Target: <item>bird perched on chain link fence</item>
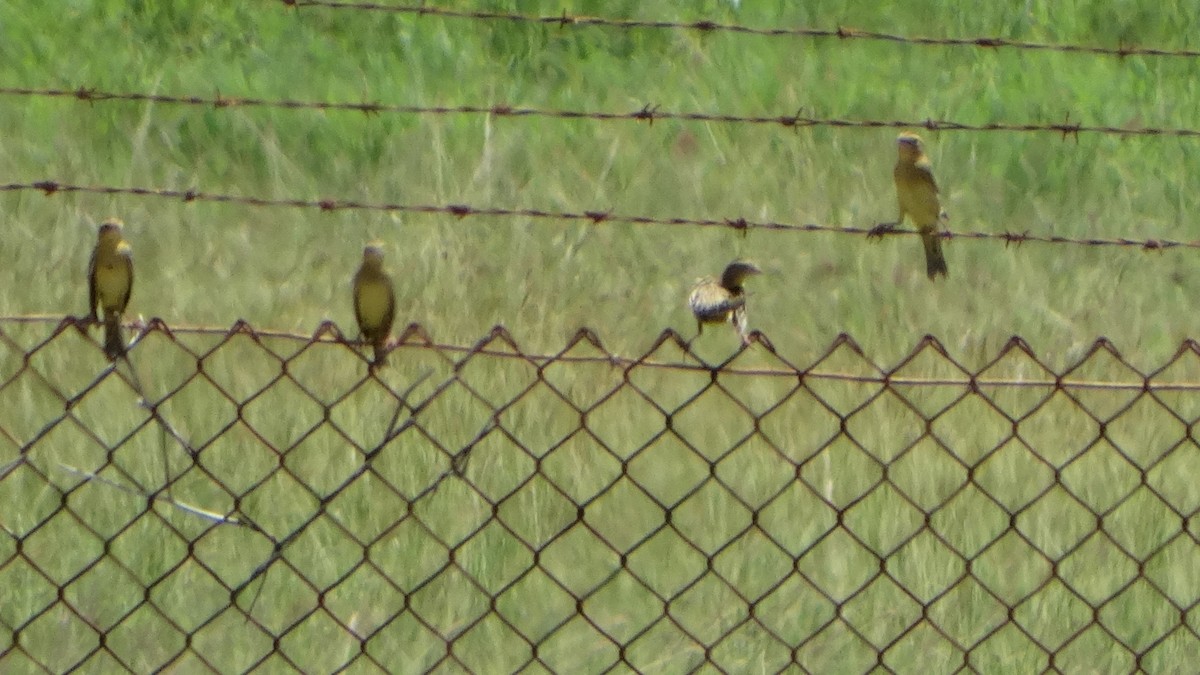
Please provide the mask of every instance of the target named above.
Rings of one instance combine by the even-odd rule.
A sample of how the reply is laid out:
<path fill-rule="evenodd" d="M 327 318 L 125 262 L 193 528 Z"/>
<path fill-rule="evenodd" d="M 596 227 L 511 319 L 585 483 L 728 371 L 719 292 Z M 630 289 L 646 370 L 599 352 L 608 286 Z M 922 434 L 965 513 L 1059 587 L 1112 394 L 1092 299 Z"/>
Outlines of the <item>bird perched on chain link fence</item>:
<path fill-rule="evenodd" d="M 354 314 L 363 340 L 373 346 L 374 352 L 371 369 L 384 365 L 388 338 L 395 318 L 395 300 L 392 279 L 383 269 L 383 246 L 378 242 L 373 242 L 364 247 L 362 263 L 354 276 L 352 285 Z"/>
<path fill-rule="evenodd" d="M 931 162 L 925 153 L 923 140 L 916 134 L 904 131 L 897 137 L 898 157 L 893 173 L 897 193 L 898 215 L 896 222 L 882 224 L 872 230 L 871 235 L 879 236 L 902 223 L 906 216 L 912 220 L 920 235 L 925 253 L 927 275 L 931 280 L 939 276 L 948 277 L 948 270 L 938 229 L 945 215 L 941 209 L 937 184 L 933 176 Z"/>
<path fill-rule="evenodd" d="M 743 285 L 746 279 L 751 276 L 761 274 L 761 270 L 754 264 L 748 261 L 736 260 L 727 265 L 719 279 L 705 278 L 698 280 L 689 294 L 688 304 L 697 321 L 698 333 L 702 333 L 704 324 L 729 322 L 733 325 L 743 344 L 748 344 L 746 301 L 746 294 Z"/>
<path fill-rule="evenodd" d="M 120 326 L 121 320 L 130 298 L 133 281 L 132 249 L 123 238 L 122 221 L 111 217 L 99 226 L 97 242 L 90 259 L 88 272 L 89 318 L 93 323 L 100 320 L 97 309 L 102 313 L 105 332 L 104 351 L 110 360 L 115 360 L 126 352 Z"/>

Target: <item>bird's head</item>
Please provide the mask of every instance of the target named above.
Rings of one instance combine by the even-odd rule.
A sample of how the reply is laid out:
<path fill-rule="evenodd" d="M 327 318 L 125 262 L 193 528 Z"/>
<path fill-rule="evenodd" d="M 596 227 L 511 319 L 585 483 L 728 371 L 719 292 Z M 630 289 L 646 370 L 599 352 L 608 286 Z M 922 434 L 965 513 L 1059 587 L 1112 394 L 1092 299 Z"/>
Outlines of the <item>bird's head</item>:
<path fill-rule="evenodd" d="M 745 279 L 750 276 L 761 274 L 762 270 L 753 263 L 748 261 L 740 260 L 735 260 L 728 265 L 723 272 L 721 280 L 721 284 L 724 288 L 732 290 L 741 287 Z"/>
<path fill-rule="evenodd" d="M 901 132 L 897 138 L 897 144 L 899 155 L 905 158 L 914 158 L 918 157 L 924 153 L 923 141 L 917 134 L 910 132 Z"/>
<path fill-rule="evenodd" d="M 384 254 L 382 242 L 376 241 L 372 241 L 365 246 L 363 252 L 363 264 L 378 268 L 382 267 Z"/>
<path fill-rule="evenodd" d="M 102 223 L 99 228 L 98 233 L 99 240 L 121 240 L 123 222 L 115 218 L 109 218 Z"/>

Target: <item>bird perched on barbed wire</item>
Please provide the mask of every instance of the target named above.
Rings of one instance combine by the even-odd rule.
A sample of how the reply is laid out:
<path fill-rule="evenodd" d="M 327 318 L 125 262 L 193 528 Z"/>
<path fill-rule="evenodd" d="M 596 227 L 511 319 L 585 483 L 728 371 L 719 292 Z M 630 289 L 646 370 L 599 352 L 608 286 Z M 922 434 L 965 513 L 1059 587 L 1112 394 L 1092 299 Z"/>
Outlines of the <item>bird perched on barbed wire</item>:
<path fill-rule="evenodd" d="M 384 365 L 387 341 L 395 318 L 395 300 L 392 279 L 383 269 L 383 250 L 380 242 L 373 242 L 364 247 L 362 263 L 353 279 L 353 305 L 362 340 L 372 345 L 374 349 L 374 354 L 371 369 Z"/>
<path fill-rule="evenodd" d="M 912 220 L 920 234 L 925 252 L 927 275 L 931 280 L 939 276 L 948 277 L 948 270 L 938 229 L 945 215 L 940 206 L 938 186 L 933 176 L 931 163 L 924 151 L 924 143 L 918 135 L 910 132 L 903 132 L 897 137 L 898 157 L 893 173 L 898 203 L 898 216 L 896 222 L 879 225 L 871 231 L 871 235 L 879 236 L 902 223 L 906 215 Z"/>
<path fill-rule="evenodd" d="M 743 344 L 748 344 L 746 304 L 746 295 L 743 285 L 747 277 L 761 274 L 761 270 L 749 261 L 735 260 L 726 266 L 719 280 L 710 277 L 699 279 L 691 290 L 688 301 L 689 306 L 697 321 L 698 333 L 702 333 L 703 324 L 731 322 Z"/>
<path fill-rule="evenodd" d="M 89 262 L 88 277 L 89 306 L 88 315 L 90 321 L 99 322 L 97 307 L 102 311 L 105 331 L 104 350 L 110 360 L 115 360 L 126 352 L 120 326 L 121 320 L 130 298 L 133 281 L 132 253 L 129 244 L 123 239 L 121 221 L 111 217 L 101 225 L 98 231 L 98 239 Z"/>

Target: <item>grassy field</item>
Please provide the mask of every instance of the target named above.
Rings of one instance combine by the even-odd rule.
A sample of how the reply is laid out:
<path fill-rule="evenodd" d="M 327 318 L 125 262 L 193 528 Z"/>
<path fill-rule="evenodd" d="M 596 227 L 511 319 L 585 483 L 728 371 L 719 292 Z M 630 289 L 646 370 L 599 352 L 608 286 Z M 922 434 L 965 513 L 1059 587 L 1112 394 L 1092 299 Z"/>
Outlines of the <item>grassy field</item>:
<path fill-rule="evenodd" d="M 1071 374 L 1073 381 L 1132 383 L 1171 360 L 1183 339 L 1200 334 L 1194 253 L 959 240 L 947 243 L 950 282 L 929 283 L 916 238 L 753 232 L 522 219 L 259 208 L 128 196 L 56 195 L 0 191 L 0 315 L 81 314 L 95 225 L 110 214 L 124 218 L 138 273 L 130 313 L 176 326 L 252 326 L 308 334 L 328 318 L 353 335 L 348 286 L 365 240 L 383 239 L 400 300 L 399 325 L 418 321 L 440 342 L 470 345 L 502 323 L 528 352 L 557 353 L 582 325 L 595 329 L 608 352 L 640 358 L 664 329 L 696 330 L 683 302 L 692 280 L 744 255 L 768 270 L 751 282 L 751 318 L 790 363 L 807 368 L 845 331 L 867 356 L 841 347 L 817 371 L 865 375 L 865 381 L 803 380 L 758 347 L 736 358 L 735 367 L 783 371 L 763 376 L 610 364 L 538 365 L 518 358 L 401 348 L 377 381 L 344 345 L 238 336 L 152 333 L 132 351 L 140 388 L 71 329 L 50 339 L 55 321 L 0 325 L 0 669 L 177 670 L 466 672 L 864 672 L 872 669 L 1001 672 L 1184 672 L 1200 655 L 1197 580 L 1200 449 L 1190 430 L 1200 414 L 1194 391 L 985 386 L 971 393 L 961 372 L 928 348 L 896 375 L 952 381 L 883 388 L 869 379 L 896 366 L 930 333 L 969 371 L 983 368 L 1018 334 L 1051 371 L 1073 367 L 1103 334 L 1129 364 L 1104 351 Z M 1200 61 L 673 31 L 527 25 L 251 3 L 77 1 L 0 9 L 0 87 L 91 87 L 108 91 L 423 105 L 491 105 L 624 112 L 650 105 L 681 112 L 899 119 L 1200 128 Z M 181 106 L 0 96 L 0 184 L 37 181 L 182 189 L 277 198 L 354 200 L 867 226 L 894 218 L 894 129 L 805 129 L 695 122 L 604 122 Z M 1192 240 L 1200 195 L 1194 138 L 947 132 L 925 135 L 953 230 Z M 516 1 L 442 6 L 780 26 L 851 27 L 913 35 L 1190 48 L 1200 11 L 1188 3 L 1013 3 L 963 9 L 953 3 L 591 2 Z M 65 466 L 200 508 L 252 518 L 264 533 L 213 521 L 70 472 Z M 400 392 L 419 380 L 408 403 L 428 402 L 365 469 L 364 454 L 384 438 Z M 993 379 L 1054 380 L 1033 358 L 1012 353 L 984 373 Z M 735 353 L 736 338 L 718 329 L 692 345 L 698 357 L 717 364 Z M 1187 353 L 1155 381 L 1197 382 L 1200 360 Z M 197 453 L 187 453 L 137 400 L 144 395 Z M 446 473 L 499 409 L 498 425 L 473 446 L 461 477 Z M 669 344 L 653 360 L 696 363 Z M 254 572 L 296 531 L 266 576 Z"/>

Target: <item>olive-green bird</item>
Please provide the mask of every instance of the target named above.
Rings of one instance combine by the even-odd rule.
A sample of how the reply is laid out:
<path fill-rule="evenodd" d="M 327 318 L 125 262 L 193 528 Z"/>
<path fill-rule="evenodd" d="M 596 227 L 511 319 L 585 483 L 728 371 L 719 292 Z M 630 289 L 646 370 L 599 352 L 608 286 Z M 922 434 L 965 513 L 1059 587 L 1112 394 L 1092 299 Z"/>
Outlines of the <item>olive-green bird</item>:
<path fill-rule="evenodd" d="M 704 324 L 731 322 L 743 344 L 748 344 L 746 297 L 743 285 L 747 277 L 761 274 L 761 270 L 753 263 L 737 260 L 729 264 L 724 270 L 720 279 L 707 278 L 699 279 L 689 294 L 688 304 L 697 321 L 698 333 L 702 333 Z"/>
<path fill-rule="evenodd" d="M 931 280 L 940 275 L 947 278 L 948 270 L 938 229 L 945 214 L 941 210 L 938 187 L 933 175 L 931 162 L 925 153 L 922 139 L 914 133 L 904 132 L 897 137 L 898 157 L 893 173 L 897 193 L 898 215 L 896 223 L 876 228 L 872 233 L 880 234 L 903 222 L 906 215 L 910 218 L 920 233 L 926 257 L 927 275 Z"/>
<path fill-rule="evenodd" d="M 133 269 L 131 248 L 122 236 L 122 222 L 116 219 L 108 219 L 99 227 L 97 243 L 90 260 L 88 273 L 89 317 L 92 322 L 98 321 L 97 306 L 102 311 L 105 330 L 104 352 L 113 361 L 125 353 L 125 344 L 121 334 L 120 321 L 129 301 L 133 283 Z"/>
<path fill-rule="evenodd" d="M 914 133 L 904 132 L 897 137 L 898 157 L 893 173 L 898 199 L 898 214 L 897 223 L 902 222 L 906 215 L 913 221 L 920 233 L 925 252 L 928 278 L 935 279 L 939 274 L 947 278 L 948 270 L 938 230 L 943 215 L 938 195 L 939 190 L 933 175 L 931 162 L 925 153 L 922 139 Z"/>
<path fill-rule="evenodd" d="M 355 315 L 363 340 L 374 346 L 374 359 L 370 367 L 377 368 L 384 365 L 387 341 L 395 318 L 395 302 L 393 286 L 391 278 L 383 269 L 383 250 L 379 243 L 371 243 L 364 248 L 362 264 L 353 278 L 353 301 Z"/>

